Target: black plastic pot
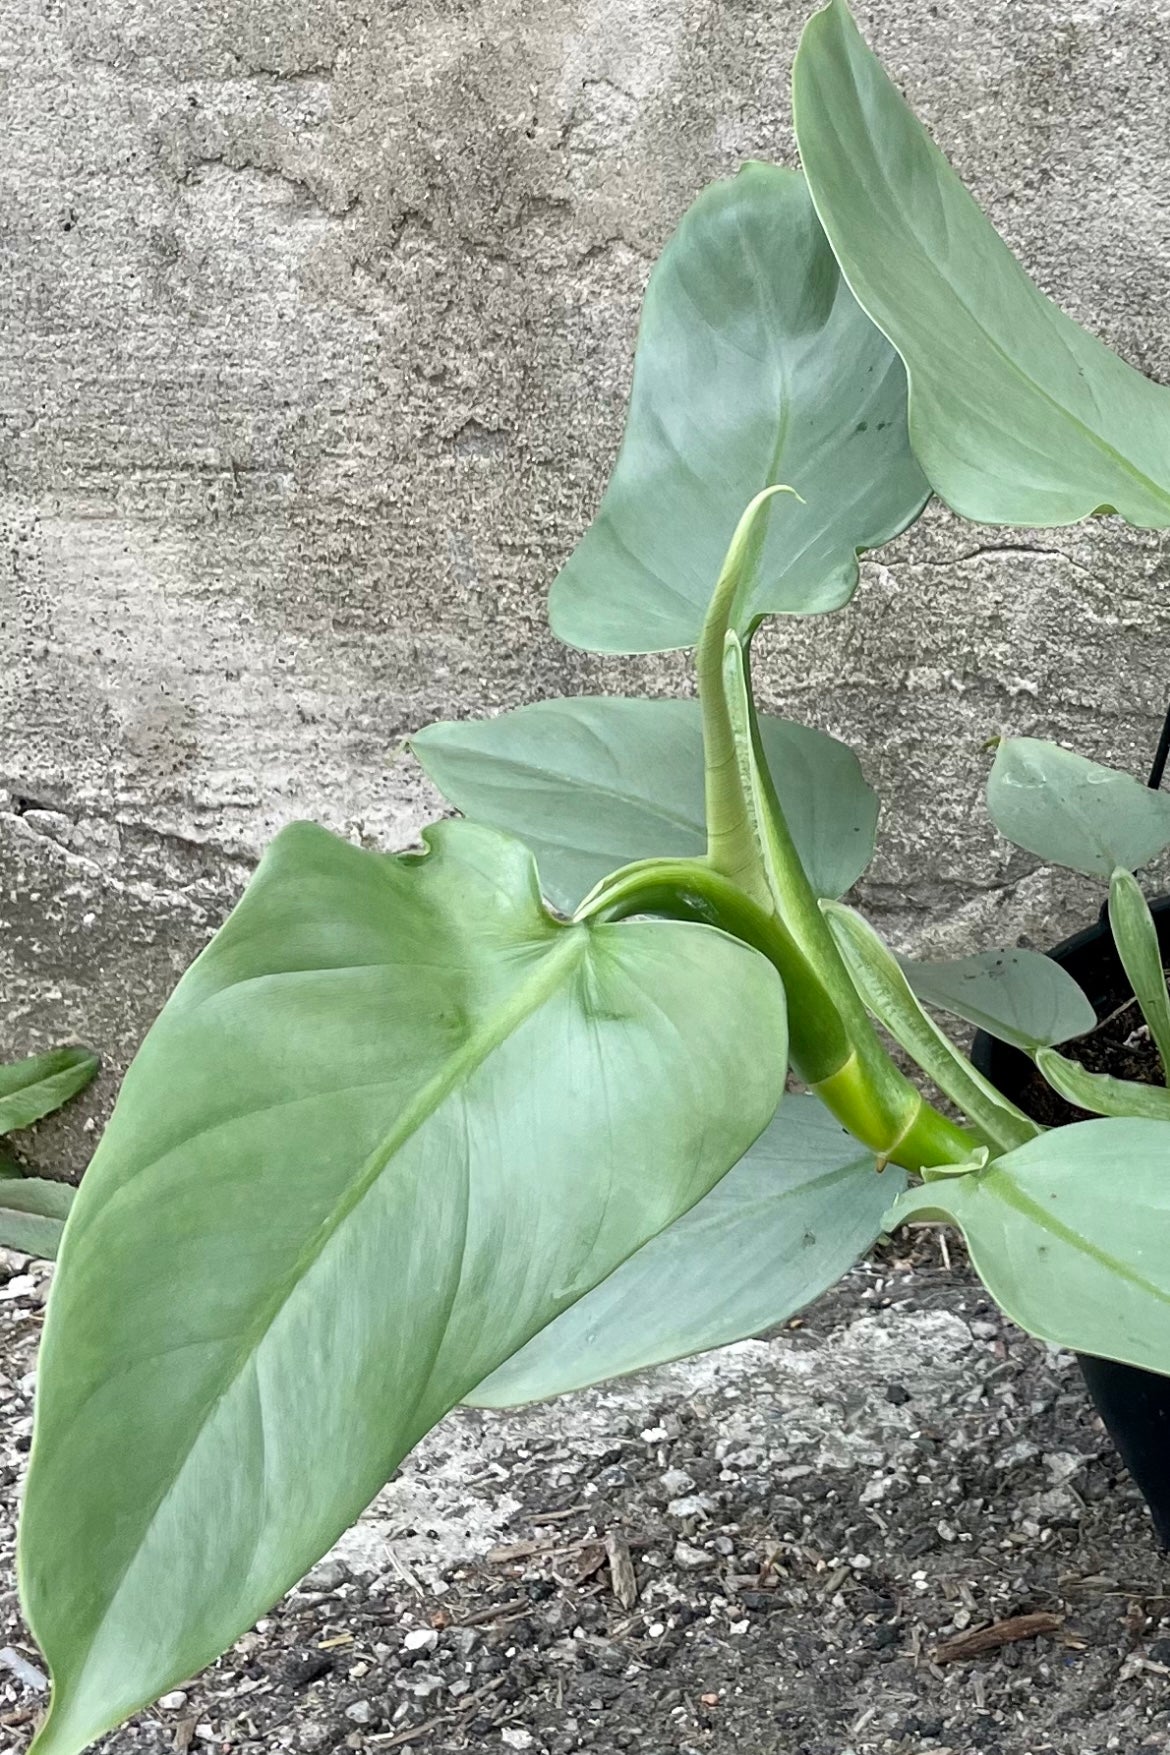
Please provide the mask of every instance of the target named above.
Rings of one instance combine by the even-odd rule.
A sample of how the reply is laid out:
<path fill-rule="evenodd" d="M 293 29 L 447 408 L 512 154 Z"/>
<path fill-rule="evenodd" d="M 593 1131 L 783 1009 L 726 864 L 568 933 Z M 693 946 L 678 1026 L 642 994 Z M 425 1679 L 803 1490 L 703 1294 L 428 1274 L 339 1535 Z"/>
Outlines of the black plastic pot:
<path fill-rule="evenodd" d="M 1090 1394 L 1127 1469 L 1147 1503 L 1162 1549 L 1170 1549 L 1170 1377 L 1090 1355 L 1077 1355 Z M 1133 995 L 1104 917 L 1098 924 L 1066 940 L 1048 953 L 1077 980 L 1102 1020 Z M 1027 1111 L 1027 1092 L 1035 1074 L 1027 1056 L 979 1031 L 971 1055 L 977 1067 L 1008 1097 Z M 1170 960 L 1170 896 L 1151 903 L 1165 962 Z"/>

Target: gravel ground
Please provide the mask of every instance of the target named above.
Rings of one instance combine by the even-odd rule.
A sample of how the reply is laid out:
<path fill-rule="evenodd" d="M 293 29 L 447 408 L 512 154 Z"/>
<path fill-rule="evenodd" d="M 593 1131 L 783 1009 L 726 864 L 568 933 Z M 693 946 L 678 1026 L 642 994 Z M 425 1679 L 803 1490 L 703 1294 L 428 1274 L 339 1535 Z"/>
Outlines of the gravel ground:
<path fill-rule="evenodd" d="M 431 1435 L 353 1533 L 211 1671 L 104 1741 L 108 1755 L 258 1755 L 287 1750 L 528 1750 L 537 1755 L 637 1750 L 639 1755 L 875 1755 L 911 1750 L 941 1755 L 1090 1755 L 1170 1750 L 1170 1570 L 1156 1551 L 1143 1509 L 1087 1404 L 1074 1362 L 1010 1330 L 960 1263 L 945 1263 L 938 1233 L 926 1230 L 856 1272 L 803 1322 L 775 1336 L 513 1416 L 460 1413 Z M 0 1255 L 0 1517 L 10 1580 L 12 1525 L 30 1426 L 31 1374 L 48 1269 Z M 39 1663 L 8 1590 L 0 1633 L 0 1755 L 24 1751 L 43 1698 Z"/>

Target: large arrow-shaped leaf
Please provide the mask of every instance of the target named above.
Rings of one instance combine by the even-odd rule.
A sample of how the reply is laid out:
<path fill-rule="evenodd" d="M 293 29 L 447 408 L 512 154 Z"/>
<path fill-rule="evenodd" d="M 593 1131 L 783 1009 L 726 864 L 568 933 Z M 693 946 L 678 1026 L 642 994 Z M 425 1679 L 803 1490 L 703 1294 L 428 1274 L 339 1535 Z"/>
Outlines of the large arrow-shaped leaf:
<path fill-rule="evenodd" d="M 744 595 L 744 628 L 763 614 L 824 612 L 846 603 L 857 585 L 857 551 L 887 541 L 918 516 L 929 490 L 908 445 L 904 370 L 894 350 L 861 312 L 838 270 L 798 173 L 750 163 L 734 179 L 707 188 L 686 215 L 651 276 L 642 316 L 627 426 L 621 452 L 598 516 L 553 587 L 550 612 L 554 632 L 570 644 L 602 651 L 649 651 L 691 646 L 697 641 L 725 553 L 745 506 L 763 487 L 786 482 L 803 495 L 769 531 L 754 562 L 754 587 Z"/>
<path fill-rule="evenodd" d="M 979 1170 L 927 1183 L 904 1194 L 887 1217 L 890 1227 L 908 1218 L 937 1218 L 960 1227 L 981 1278 L 1003 1309 L 1020 1325 L 1054 1344 L 1170 1373 L 1170 1121 L 1107 1118 L 1051 1130 Z"/>
<path fill-rule="evenodd" d="M 913 446 L 933 488 L 968 519 L 997 524 L 1051 526 L 1113 508 L 1138 527 L 1170 527 L 1170 392 L 1150 383 L 1052 304 L 1027 276 L 900 96 L 864 42 L 843 0 L 833 1 L 807 25 L 794 68 L 795 123 L 803 165 L 822 224 L 855 296 L 905 360 L 910 382 L 910 427 Z"/>
<path fill-rule="evenodd" d="M 414 735 L 411 746 L 440 790 L 465 815 L 520 836 L 537 856 L 544 894 L 569 912 L 593 886 L 621 866 L 643 858 L 700 856 L 706 849 L 703 737 L 700 707 L 696 701 L 582 698 L 542 702 L 490 720 L 435 724 Z M 839 897 L 858 879 L 872 856 L 878 804 L 851 749 L 826 734 L 765 715 L 760 720 L 764 752 L 805 871 L 818 895 Z"/>
<path fill-rule="evenodd" d="M 886 1205 L 905 1184 L 905 1174 L 894 1166 L 877 1175 L 874 1157 L 849 1136 L 813 1096 L 788 1097 L 771 1126 L 730 1173 L 685 1216 L 646 1245 L 464 1399 L 475 1406 L 504 1407 L 542 1399 L 757 1334 L 788 1319 L 841 1277 L 877 1238 Z"/>
<path fill-rule="evenodd" d="M 234 915 L 181 983 L 138 1056 L 69 1220 L 48 1316 L 20 1559 L 25 1607 L 55 1675 L 55 1698 L 36 1755 L 74 1755 L 103 1729 L 214 1657 L 313 1562 L 365 1505 L 420 1436 L 487 1374 L 713 1186 L 770 1120 L 782 1087 L 786 1050 L 782 990 L 769 964 L 711 929 L 663 922 L 564 926 L 542 909 L 532 857 L 519 842 L 458 822 L 430 831 L 428 857 L 383 858 L 302 826 L 279 837 Z"/>

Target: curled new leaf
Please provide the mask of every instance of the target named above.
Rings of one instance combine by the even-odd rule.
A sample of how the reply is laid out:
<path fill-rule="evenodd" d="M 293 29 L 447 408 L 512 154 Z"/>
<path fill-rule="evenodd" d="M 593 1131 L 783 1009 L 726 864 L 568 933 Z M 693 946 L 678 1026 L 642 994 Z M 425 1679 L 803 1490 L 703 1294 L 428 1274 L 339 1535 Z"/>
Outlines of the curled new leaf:
<path fill-rule="evenodd" d="M 25 1610 L 54 1674 L 53 1708 L 34 1745 L 37 1755 L 74 1755 L 103 1730 L 214 1658 L 307 1569 L 363 1508 L 415 1442 L 470 1389 L 712 1187 L 770 1121 L 783 1087 L 787 1039 L 780 982 L 765 959 L 711 928 L 655 921 L 564 925 L 542 907 L 532 857 L 519 843 L 468 822 L 429 830 L 426 857 L 384 858 L 302 825 L 278 837 L 235 913 L 181 982 L 136 1059 L 68 1221 L 46 1326 L 19 1562 Z"/>
<path fill-rule="evenodd" d="M 894 350 L 862 313 L 840 274 L 799 174 L 764 164 L 749 164 L 733 179 L 706 189 L 684 218 L 652 273 L 643 310 L 625 438 L 598 516 L 553 587 L 549 616 L 560 639 L 591 650 L 640 652 L 692 646 L 698 639 L 720 566 L 744 508 L 762 488 L 786 482 L 804 497 L 760 541 L 742 603 L 742 633 L 761 615 L 829 611 L 848 601 L 858 582 L 857 552 L 891 539 L 920 513 L 929 490 L 908 445 L 904 370 Z"/>
<path fill-rule="evenodd" d="M 863 917 L 851 909 L 835 903 L 823 903 L 834 937 L 865 1005 L 915 1061 L 964 1112 L 988 1142 L 1006 1148 L 1034 1136 L 1037 1126 L 997 1090 L 949 1039 L 922 1006 L 900 962 Z"/>
<path fill-rule="evenodd" d="M 1108 917 L 1117 950 L 1151 1036 L 1158 1050 L 1164 1073 L 1170 1073 L 1170 1003 L 1163 954 L 1156 923 L 1138 881 L 1129 869 L 1119 868 L 1111 875 L 1108 908 Z"/>
<path fill-rule="evenodd" d="M 1042 295 L 992 227 L 865 44 L 844 0 L 832 0 L 807 25 L 793 70 L 795 123 L 802 161 L 820 219 L 854 296 L 903 357 L 910 380 L 910 440 L 932 486 L 955 510 L 974 521 L 1050 527 L 1112 509 L 1139 527 L 1170 527 L 1170 391 L 1148 381 Z"/>

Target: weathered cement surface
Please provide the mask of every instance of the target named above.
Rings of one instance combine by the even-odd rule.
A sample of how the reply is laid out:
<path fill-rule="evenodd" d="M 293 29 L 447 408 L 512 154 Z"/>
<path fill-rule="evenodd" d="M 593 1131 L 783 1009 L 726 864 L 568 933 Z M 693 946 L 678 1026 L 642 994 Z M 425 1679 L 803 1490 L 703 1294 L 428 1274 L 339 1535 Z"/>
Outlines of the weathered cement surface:
<path fill-rule="evenodd" d="M 652 258 L 697 188 L 749 156 L 791 159 L 786 82 L 806 0 L 417 0 L 368 6 L 361 0 L 92 0 L 83 8 L 7 0 L 0 38 L 5 147 L 0 169 L 0 789 L 0 1026 L 0 1053 L 83 1035 L 120 1070 L 177 972 L 214 927 L 270 833 L 303 815 L 385 846 L 406 844 L 435 803 L 399 750 L 402 733 L 436 716 L 477 714 L 561 691 L 686 686 L 681 661 L 602 663 L 560 649 L 544 627 L 544 589 L 595 507 L 619 434 L 639 297 Z M 901 939 L 940 948 L 1047 936 L 1071 889 L 989 839 L 979 793 L 987 737 L 1002 728 L 1072 737 L 1089 753 L 1136 765 L 1147 759 L 1170 679 L 1164 542 L 1107 525 L 1042 535 L 966 529 L 939 511 L 870 565 L 850 611 L 769 635 L 761 672 L 768 702 L 855 740 L 888 803 L 867 901 Z M 866 1 L 859 10 L 879 49 L 1042 284 L 1148 371 L 1170 378 L 1167 32 L 1159 0 Z M 88 1144 L 71 1121 L 58 1140 L 78 1168 Z"/>

